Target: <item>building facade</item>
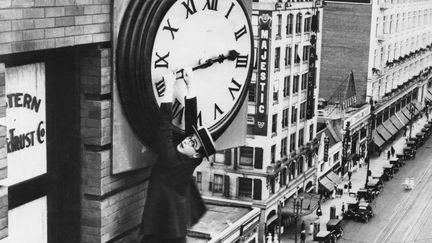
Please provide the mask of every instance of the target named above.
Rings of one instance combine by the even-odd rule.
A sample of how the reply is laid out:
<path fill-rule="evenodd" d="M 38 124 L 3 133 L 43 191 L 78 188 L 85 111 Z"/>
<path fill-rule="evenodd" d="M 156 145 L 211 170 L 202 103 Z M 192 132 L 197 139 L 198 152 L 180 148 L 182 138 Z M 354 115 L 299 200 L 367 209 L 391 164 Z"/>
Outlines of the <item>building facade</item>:
<path fill-rule="evenodd" d="M 343 84 L 344 77 L 352 70 L 356 76 L 356 87 L 359 103 L 366 102 L 371 104 L 371 131 L 375 148 L 380 149 L 417 114 L 424 108 L 427 91 L 427 86 L 430 76 L 432 38 L 430 21 L 432 17 L 431 2 L 425 1 L 328 1 L 326 14 L 324 18 L 323 55 L 323 71 L 321 77 L 321 88 L 320 93 L 324 99 L 330 99 L 337 94 L 336 90 Z M 407 110 L 413 104 L 413 115 Z"/>
<path fill-rule="evenodd" d="M 255 206 L 261 208 L 260 235 L 277 233 L 281 222 L 281 209 L 290 197 L 300 192 L 309 192 L 316 191 L 316 151 L 318 144 L 316 137 L 317 108 L 320 68 L 322 9 L 322 1 L 288 2 L 259 0 L 253 2 L 252 22 L 255 38 L 255 68 L 249 92 L 247 137 L 246 146 L 220 151 L 210 159 L 210 163 L 201 165 L 195 172 L 197 182 L 203 195 L 214 197 L 224 197 L 237 200 L 252 201 Z"/>

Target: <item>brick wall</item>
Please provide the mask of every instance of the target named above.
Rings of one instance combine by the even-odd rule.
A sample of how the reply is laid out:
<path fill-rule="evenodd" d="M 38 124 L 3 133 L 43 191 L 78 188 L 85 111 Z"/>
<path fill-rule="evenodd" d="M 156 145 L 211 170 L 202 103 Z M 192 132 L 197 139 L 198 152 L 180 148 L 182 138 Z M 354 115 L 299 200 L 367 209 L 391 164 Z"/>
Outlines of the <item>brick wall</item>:
<path fill-rule="evenodd" d="M 323 19 L 322 52 L 319 96 L 328 99 L 333 95 L 336 100 L 340 97 L 334 93 L 340 85 L 346 86 L 347 78 L 352 69 L 356 83 L 356 92 L 360 99 L 364 101 L 366 93 L 367 72 L 369 57 L 369 51 L 371 20 L 371 5 L 327 2 L 325 9 Z"/>
<path fill-rule="evenodd" d="M 0 54 L 4 54 L 54 48 L 108 41 L 111 39 L 111 0 L 0 0 Z"/>
<path fill-rule="evenodd" d="M 0 186 L 0 240 L 8 236 L 8 189 L 4 186 Z M 7 160 L 6 127 L 4 126 L 0 126 L 0 180 L 7 178 Z M 5 84 L 5 80 L 6 70 L 4 64 L 0 64 L 0 118 L 6 117 L 6 107 Z"/>
<path fill-rule="evenodd" d="M 83 146 L 83 159 L 81 174 L 82 184 L 81 189 L 82 193 L 81 204 L 81 242 L 131 242 L 136 235 L 132 233 L 137 231 L 140 222 L 145 199 L 145 195 L 149 170 L 117 175 L 111 175 L 112 167 L 111 161 L 112 123 L 111 90 L 111 53 L 109 49 L 98 49 L 81 55 L 80 60 L 81 102 L 81 135 Z"/>

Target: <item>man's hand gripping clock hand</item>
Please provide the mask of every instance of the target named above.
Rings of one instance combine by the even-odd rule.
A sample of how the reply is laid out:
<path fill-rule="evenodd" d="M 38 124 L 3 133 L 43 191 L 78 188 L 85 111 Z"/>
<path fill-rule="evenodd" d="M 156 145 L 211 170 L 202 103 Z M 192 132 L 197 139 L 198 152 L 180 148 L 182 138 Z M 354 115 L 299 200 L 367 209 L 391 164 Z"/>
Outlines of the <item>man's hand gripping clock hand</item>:
<path fill-rule="evenodd" d="M 185 83 L 187 87 L 187 98 L 192 98 L 196 96 L 195 86 L 194 83 L 193 72 L 191 67 L 187 67 L 183 68 L 183 78 Z"/>

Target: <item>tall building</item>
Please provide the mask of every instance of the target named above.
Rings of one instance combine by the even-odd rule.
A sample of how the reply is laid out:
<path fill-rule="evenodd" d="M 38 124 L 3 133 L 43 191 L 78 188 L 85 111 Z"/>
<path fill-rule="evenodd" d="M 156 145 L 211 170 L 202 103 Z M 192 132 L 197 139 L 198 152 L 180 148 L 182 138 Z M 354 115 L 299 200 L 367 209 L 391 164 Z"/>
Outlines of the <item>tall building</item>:
<path fill-rule="evenodd" d="M 432 19 L 432 1 L 420 1 L 400 0 L 354 1 L 327 1 L 326 12 L 323 19 L 323 42 L 321 82 L 320 96 L 327 100 L 340 94 L 340 87 L 344 86 L 345 77 L 352 71 L 356 78 L 356 89 L 358 103 L 367 102 L 371 104 L 371 123 L 373 141 L 378 149 L 382 148 L 386 142 L 407 124 L 424 106 L 431 75 L 432 51 L 432 27 L 430 23 Z M 411 107 L 412 113 L 407 109 Z"/>
<path fill-rule="evenodd" d="M 246 146 L 220 151 L 210 159 L 210 163 L 203 163 L 195 172 L 196 180 L 202 194 L 211 197 L 220 197 L 253 202 L 254 206 L 261 208 L 260 235 L 278 232 L 285 206 L 290 197 L 300 192 L 311 192 L 316 190 L 316 151 L 318 147 L 318 141 L 315 137 L 317 120 L 316 116 L 320 69 L 322 13 L 322 1 L 286 2 L 267 0 L 253 1 L 252 23 L 255 37 L 255 68 L 249 92 L 247 137 Z"/>

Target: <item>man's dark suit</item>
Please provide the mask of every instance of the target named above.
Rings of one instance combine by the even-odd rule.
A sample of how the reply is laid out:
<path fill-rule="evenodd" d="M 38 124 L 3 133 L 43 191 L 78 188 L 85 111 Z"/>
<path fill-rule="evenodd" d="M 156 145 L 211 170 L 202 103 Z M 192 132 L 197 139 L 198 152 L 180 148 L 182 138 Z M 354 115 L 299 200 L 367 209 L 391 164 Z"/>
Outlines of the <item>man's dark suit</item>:
<path fill-rule="evenodd" d="M 154 166 L 150 178 L 146 201 L 141 226 L 141 233 L 146 236 L 149 242 L 164 242 L 159 238 L 170 239 L 179 239 L 178 242 L 184 241 L 188 227 L 196 223 L 206 210 L 204 203 L 192 177 L 195 168 L 202 162 L 202 158 L 192 159 L 185 156 L 177 151 L 177 145 L 182 141 L 174 138 L 172 127 L 172 120 L 171 103 L 162 103 L 160 109 L 160 120 L 158 136 L 157 138 L 159 158 Z M 196 98 L 186 99 L 185 112 L 186 136 L 193 134 L 192 126 L 196 126 L 197 110 Z M 168 240 L 167 242 L 177 242 Z"/>

